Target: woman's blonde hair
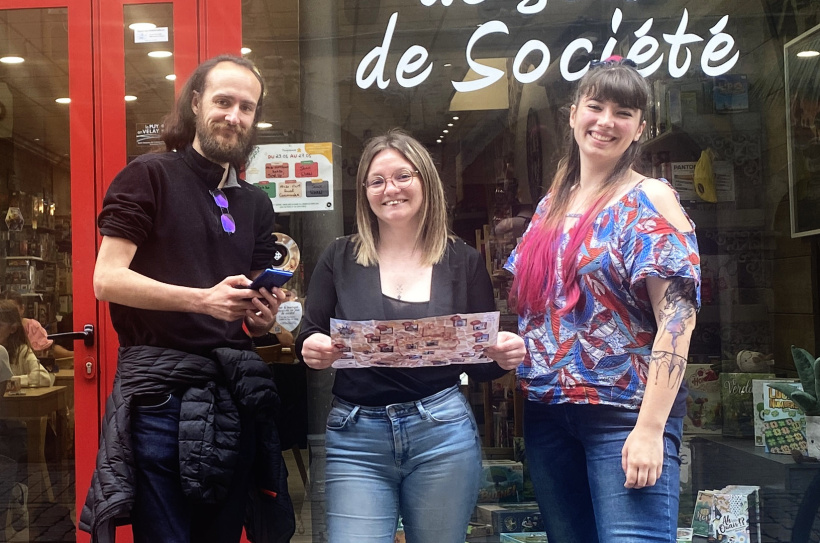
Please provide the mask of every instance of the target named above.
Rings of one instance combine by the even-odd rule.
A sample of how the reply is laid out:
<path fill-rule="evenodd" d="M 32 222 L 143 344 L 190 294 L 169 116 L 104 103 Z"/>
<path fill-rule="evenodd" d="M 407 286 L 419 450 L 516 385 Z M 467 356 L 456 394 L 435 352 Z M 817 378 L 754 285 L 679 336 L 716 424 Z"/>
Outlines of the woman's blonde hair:
<path fill-rule="evenodd" d="M 425 147 L 411 136 L 399 129 L 391 129 L 386 134 L 372 138 L 366 143 L 360 161 L 356 181 L 356 217 L 357 233 L 354 237 L 356 252 L 356 262 L 364 266 L 372 266 L 378 264 L 379 227 L 377 218 L 370 206 L 367 196 L 366 182 L 368 171 L 373 160 L 380 152 L 392 149 L 403 155 L 413 166 L 417 173 L 417 181 L 421 184 L 423 199 L 418 230 L 416 234 L 415 243 L 420 250 L 422 263 L 426 265 L 434 265 L 442 259 L 446 250 L 449 234 L 447 226 L 446 200 L 442 183 L 431 156 Z"/>
<path fill-rule="evenodd" d="M 24 347 L 33 350 L 27 338 L 17 304 L 10 300 L 0 300 L 0 323 L 12 325 L 17 325 L 15 329 L 2 344 L 6 349 L 10 358 L 15 359 L 19 354 L 20 349 Z"/>

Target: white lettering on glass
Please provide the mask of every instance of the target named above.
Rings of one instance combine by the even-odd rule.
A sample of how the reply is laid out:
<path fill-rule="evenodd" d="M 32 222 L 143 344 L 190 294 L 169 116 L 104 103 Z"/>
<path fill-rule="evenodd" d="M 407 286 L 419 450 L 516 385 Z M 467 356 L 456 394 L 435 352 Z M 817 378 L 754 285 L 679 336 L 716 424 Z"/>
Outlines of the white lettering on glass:
<path fill-rule="evenodd" d="M 676 31 L 672 34 L 663 33 L 663 39 L 669 46 L 668 50 L 661 50 L 661 40 L 649 34 L 655 20 L 648 18 L 634 33 L 636 39 L 630 47 L 626 57 L 636 63 L 639 72 L 644 76 L 652 75 L 663 66 L 665 58 L 669 77 L 680 78 L 687 73 L 693 61 L 693 53 L 690 44 L 704 41 L 703 37 L 688 31 L 689 11 L 684 8 Z M 725 31 L 730 16 L 725 15 L 709 31 L 711 36 L 706 42 L 700 57 L 700 67 L 704 74 L 712 77 L 726 73 L 737 64 L 740 54 L 733 36 Z M 475 30 L 467 43 L 465 53 L 469 68 L 481 77 L 471 81 L 451 81 L 457 92 L 469 92 L 485 88 L 504 77 L 504 71 L 481 63 L 473 57 L 473 50 L 480 39 L 491 34 L 511 34 L 505 22 L 494 20 L 485 23 Z M 381 45 L 375 47 L 359 61 L 356 73 L 356 84 L 364 90 L 376 83 L 381 90 L 387 88 L 392 81 L 385 74 L 392 41 L 398 22 L 399 12 L 394 12 L 389 19 Z M 512 75 L 521 84 L 534 82 L 545 74 L 552 58 L 549 48 L 541 40 L 529 40 L 520 47 L 513 60 Z M 403 52 L 396 66 L 396 82 L 404 88 L 416 87 L 428 79 L 434 68 L 427 49 L 421 45 L 412 45 Z M 568 43 L 559 58 L 559 69 L 562 77 L 569 82 L 579 79 L 589 70 L 589 63 L 574 71 L 569 68 L 572 61 L 578 55 L 592 53 L 593 45 L 588 38 L 577 38 Z M 618 44 L 617 35 L 623 23 L 623 12 L 615 7 L 611 20 L 612 34 L 602 49 L 602 60 L 611 56 Z M 520 0 L 515 8 L 522 15 L 536 14 L 546 9 L 548 0 Z M 534 52 L 541 52 L 542 60 L 527 73 L 524 59 Z M 423 6 L 434 7 L 439 0 L 418 0 Z M 465 5 L 481 4 L 485 0 L 461 0 Z M 454 0 L 440 0 L 442 7 L 450 7 Z"/>
<path fill-rule="evenodd" d="M 533 4 L 529 4 L 530 0 L 522 0 L 517 6 L 516 8 L 519 13 L 526 15 L 535 14 L 541 12 L 545 8 L 547 4 L 547 0 L 535 0 Z"/>
<path fill-rule="evenodd" d="M 385 64 L 390 45 L 398 17 L 398 12 L 394 12 L 390 17 L 383 41 L 382 45 L 373 48 L 360 62 L 357 69 L 356 78 L 357 85 L 363 89 L 367 89 L 372 85 L 374 81 L 378 81 L 379 88 L 385 89 L 391 80 L 384 80 L 384 72 Z M 365 72 L 375 60 L 375 65 L 369 75 L 365 76 Z"/>
<path fill-rule="evenodd" d="M 548 47 L 542 42 L 538 40 L 530 40 L 524 44 L 515 57 L 513 64 L 513 74 L 516 80 L 524 84 L 534 82 L 546 73 L 550 60 L 550 53 Z M 542 59 L 540 64 L 534 67 L 533 71 L 525 72 L 521 70 L 524 59 L 533 51 L 540 51 L 542 55 Z"/>
<path fill-rule="evenodd" d="M 664 34 L 664 39 L 671 45 L 669 54 L 668 67 L 670 76 L 674 78 L 680 78 L 688 71 L 691 61 L 691 50 L 685 44 L 702 41 L 702 38 L 694 34 L 686 33 L 686 29 L 688 22 L 688 11 L 685 7 L 681 21 L 675 34 Z M 681 47 L 685 52 L 685 60 L 681 66 L 677 62 Z"/>
<path fill-rule="evenodd" d="M 716 76 L 725 73 L 733 67 L 737 62 L 739 58 L 739 51 L 735 52 L 734 56 L 724 63 L 713 67 L 709 62 L 716 62 L 722 60 L 731 52 L 734 47 L 734 39 L 731 35 L 722 32 L 728 21 L 728 15 L 726 15 L 713 27 L 709 30 L 713 36 L 706 44 L 701 60 L 701 67 L 705 74 L 709 76 Z"/>
<path fill-rule="evenodd" d="M 475 31 L 471 37 L 467 45 L 466 56 L 468 64 L 472 70 L 483 77 L 479 79 L 461 82 L 451 81 L 457 92 L 468 92 L 478 90 L 490 86 L 504 76 L 504 71 L 488 66 L 482 64 L 471 58 L 472 50 L 478 40 L 484 36 L 493 33 L 500 33 L 509 34 L 508 28 L 502 21 L 491 21 L 484 24 Z"/>
<path fill-rule="evenodd" d="M 657 39 L 652 36 L 647 35 L 653 23 L 653 19 L 649 18 L 643 26 L 636 31 L 635 36 L 639 38 L 634 42 L 628 53 L 627 58 L 634 61 L 636 65 L 641 66 L 651 60 L 655 55 L 659 48 L 659 43 Z M 647 77 L 655 72 L 663 63 L 664 56 L 662 53 L 657 59 L 648 66 L 637 70 L 642 76 Z"/>
<path fill-rule="evenodd" d="M 601 60 L 604 60 L 612 56 L 617 41 L 615 37 L 611 35 L 601 54 Z M 617 7 L 613 13 L 611 26 L 613 34 L 616 34 L 621 23 L 622 19 L 622 11 Z"/>
<path fill-rule="evenodd" d="M 589 70 L 589 64 L 585 65 L 581 70 L 574 72 L 569 72 L 569 63 L 575 53 L 582 49 L 588 53 L 592 52 L 593 46 L 592 42 L 586 38 L 579 38 L 572 41 L 567 47 L 561 57 L 560 64 L 560 71 L 565 80 L 570 81 L 574 81 L 581 78 Z"/>
<path fill-rule="evenodd" d="M 417 45 L 413 45 L 404 53 L 399 62 L 396 69 L 396 77 L 397 81 L 402 87 L 409 88 L 414 87 L 425 81 L 432 71 L 432 63 L 428 64 L 423 72 L 413 77 L 406 78 L 405 74 L 409 75 L 420 69 L 427 60 L 428 56 L 428 52 L 424 47 Z"/>

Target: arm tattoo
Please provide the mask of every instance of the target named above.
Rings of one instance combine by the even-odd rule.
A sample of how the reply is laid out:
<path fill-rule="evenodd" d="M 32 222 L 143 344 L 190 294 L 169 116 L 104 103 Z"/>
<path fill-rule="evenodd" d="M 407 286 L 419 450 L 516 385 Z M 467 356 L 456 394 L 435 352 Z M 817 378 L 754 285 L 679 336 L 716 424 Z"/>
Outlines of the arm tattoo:
<path fill-rule="evenodd" d="M 695 286 L 692 280 L 675 277 L 671 279 L 664 296 L 658 316 L 658 325 L 661 332 L 669 333 L 672 337 L 671 341 L 673 350 L 677 351 L 678 338 L 687 332 L 688 320 L 695 315 Z"/>
<path fill-rule="evenodd" d="M 686 353 L 679 353 L 679 348 L 687 349 L 679 343 L 679 339 L 692 333 L 688 328 L 696 310 L 694 281 L 682 278 L 672 278 L 663 297 L 657 318 L 658 320 L 659 334 L 668 333 L 671 337 L 672 352 L 661 350 L 653 350 L 649 362 L 650 372 L 654 372 L 656 385 L 664 367 L 668 373 L 667 383 L 670 388 L 678 388 L 681 384 L 686 363 Z"/>
<path fill-rule="evenodd" d="M 657 384 L 663 368 L 665 367 L 668 372 L 668 385 L 670 389 L 677 389 L 681 384 L 686 363 L 686 358 L 674 353 L 663 351 L 653 351 L 650 358 L 649 365 L 650 374 L 654 372 L 655 382 Z"/>

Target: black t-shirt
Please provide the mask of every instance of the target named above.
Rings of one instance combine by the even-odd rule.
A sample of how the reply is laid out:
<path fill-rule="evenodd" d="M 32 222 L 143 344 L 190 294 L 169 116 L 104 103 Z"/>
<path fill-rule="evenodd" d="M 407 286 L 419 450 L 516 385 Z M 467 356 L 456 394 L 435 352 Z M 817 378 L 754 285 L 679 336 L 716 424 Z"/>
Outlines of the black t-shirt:
<path fill-rule="evenodd" d="M 410 303 L 396 300 L 382 295 L 378 266 L 364 267 L 355 263 L 354 243 L 348 238 L 342 238 L 330 245 L 325 251 L 313 271 L 306 301 L 305 318 L 296 345 L 298 354 L 305 339 L 314 333 L 329 334 L 329 321 L 331 317 L 352 320 L 413 319 L 457 313 L 471 313 L 493 311 L 495 307 L 492 285 L 483 261 L 476 251 L 460 240 L 451 242 L 443 261 L 433 267 L 433 282 L 430 303 Z M 354 404 L 368 406 L 382 406 L 419 400 L 457 384 L 461 373 L 466 372 L 471 379 L 486 381 L 508 373 L 493 362 L 485 363 L 412 368 L 347 368 L 336 371 L 333 392 L 337 397 Z"/>
<path fill-rule="evenodd" d="M 222 228 L 219 209 L 209 191 L 217 187 L 224 173 L 223 167 L 204 158 L 189 146 L 179 152 L 142 155 L 127 165 L 115 178 L 107 191 L 98 221 L 101 235 L 124 238 L 136 244 L 137 248 L 130 269 L 164 283 L 199 288 L 209 288 L 231 275 L 249 275 L 251 271 L 265 269 L 273 259 L 275 248 L 273 237 L 274 213 L 270 200 L 262 190 L 240 180 L 238 186 L 222 189 L 229 202 L 229 211 L 236 221 L 236 233 L 229 235 Z M 203 314 L 139 309 L 110 303 L 110 312 L 121 346 L 150 345 L 203 354 L 217 347 L 251 348 L 250 339 L 242 328 L 242 319 L 228 323 Z"/>

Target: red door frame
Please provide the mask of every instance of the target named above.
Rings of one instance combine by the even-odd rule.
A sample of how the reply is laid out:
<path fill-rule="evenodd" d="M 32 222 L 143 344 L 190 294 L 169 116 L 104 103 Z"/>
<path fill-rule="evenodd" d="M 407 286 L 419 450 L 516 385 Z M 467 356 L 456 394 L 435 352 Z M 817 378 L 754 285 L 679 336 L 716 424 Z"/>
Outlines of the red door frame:
<path fill-rule="evenodd" d="M 201 10 L 202 15 L 200 23 L 202 39 L 200 49 L 200 55 L 203 60 L 225 53 L 239 55 L 242 45 L 242 23 L 241 0 L 200 0 L 202 5 Z"/>
<path fill-rule="evenodd" d="M 87 0 L 0 0 L 0 10 L 66 8 L 68 25 L 69 87 L 69 119 L 72 232 L 73 312 L 74 328 L 82 331 L 84 324 L 92 324 L 99 330 L 97 307 L 91 280 L 96 254 L 95 202 L 94 165 L 94 116 L 92 78 L 91 3 Z M 86 363 L 91 362 L 92 372 L 96 369 L 98 357 L 98 343 L 88 348 L 79 340 L 74 346 L 76 374 L 75 386 L 75 430 L 77 435 L 98 435 L 98 381 L 94 377 L 82 378 Z M 93 458 L 88 456 L 91 440 L 78 440 L 76 442 L 76 489 L 87 488 L 94 465 Z M 79 508 L 84 500 L 84 490 L 77 494 L 76 502 Z M 96 439 L 92 444 L 96 449 Z"/>

